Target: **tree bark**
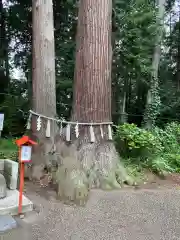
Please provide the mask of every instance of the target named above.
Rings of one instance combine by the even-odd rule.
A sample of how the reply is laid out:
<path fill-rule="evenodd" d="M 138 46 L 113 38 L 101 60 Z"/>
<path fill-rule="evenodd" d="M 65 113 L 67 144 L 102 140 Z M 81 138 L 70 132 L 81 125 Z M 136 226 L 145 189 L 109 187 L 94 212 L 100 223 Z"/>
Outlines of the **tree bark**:
<path fill-rule="evenodd" d="M 111 30 L 112 2 L 106 0 L 100 3 L 102 1 L 96 1 L 96 3 L 90 0 L 86 1 L 80 1 L 79 15 L 78 20 L 77 47 L 75 73 L 74 95 L 73 118 L 74 120 L 90 122 L 91 121 L 96 121 L 100 122 L 105 121 L 111 121 L 111 62 L 112 58 L 111 35 Z"/>
<path fill-rule="evenodd" d="M 34 111 L 40 114 L 51 117 L 56 117 L 56 99 L 55 64 L 55 58 L 54 35 L 53 10 L 52 0 L 32 0 L 33 14 L 33 64 L 32 62 L 33 67 L 32 76 L 33 99 L 32 102 Z M 39 142 L 38 146 L 34 148 L 33 160 L 33 165 L 38 166 L 43 166 L 49 163 L 49 156 L 48 154 L 53 144 L 55 133 L 55 126 L 51 121 L 51 137 L 46 139 L 45 133 L 46 125 L 47 123 L 45 119 L 42 119 L 42 127 L 39 133 L 36 129 L 36 122 L 37 118 L 33 117 L 32 135 Z M 39 179 L 41 174 L 40 172 L 34 169 L 34 173 L 33 177 Z"/>
<path fill-rule="evenodd" d="M 111 121 L 111 75 L 112 53 L 111 39 L 112 23 L 112 0 L 79 0 L 79 9 L 77 35 L 76 61 L 74 79 L 74 96 L 72 118 L 74 121 L 87 123 L 94 122 L 98 123 Z M 59 168 L 58 174 L 59 178 L 59 197 L 66 200 L 82 202 L 88 198 L 88 189 L 95 187 L 99 187 L 103 189 L 108 189 L 119 188 L 121 182 L 128 181 L 127 175 L 125 170 L 120 164 L 118 155 L 116 152 L 113 142 L 108 140 L 108 126 L 103 126 L 104 138 L 102 139 L 100 132 L 100 126 L 94 127 L 96 143 L 90 143 L 89 132 L 89 127 L 81 126 L 79 131 L 80 135 L 78 139 L 72 144 L 68 153 L 62 160 L 62 164 Z"/>
<path fill-rule="evenodd" d="M 163 30 L 165 10 L 165 4 L 166 0 L 158 0 L 157 2 L 158 6 L 158 10 L 157 23 L 158 27 L 157 38 L 155 47 L 154 52 L 152 64 L 152 74 L 151 78 L 150 87 L 147 94 L 146 108 L 144 117 L 145 127 L 148 129 L 152 128 L 156 120 L 159 111 L 158 111 L 160 103 L 159 91 L 158 74 L 160 60 L 161 54 L 161 44 L 163 36 Z"/>
<path fill-rule="evenodd" d="M 178 92 L 180 89 L 180 4 L 179 6 L 179 11 L 178 15 L 179 13 L 178 19 L 179 17 L 178 21 L 179 19 L 178 24 L 178 45 L 177 49 L 178 47 L 177 58 L 177 74 L 176 74 L 177 88 Z"/>
<path fill-rule="evenodd" d="M 0 25 L 1 29 L 0 31 L 1 35 L 0 42 L 0 78 L 1 80 L 0 85 L 1 93 L 5 94 L 8 92 L 9 80 L 10 80 L 9 75 L 9 67 L 8 50 L 8 46 L 9 40 L 8 42 L 7 27 L 7 10 L 4 8 L 2 0 L 0 0 Z M 5 95 L 1 95 L 0 98 L 0 99 L 1 104 L 4 100 L 6 96 Z"/>
<path fill-rule="evenodd" d="M 123 96 L 121 109 L 120 118 L 120 123 L 123 124 L 127 122 L 127 117 L 126 108 L 126 104 L 127 96 L 126 87 L 124 87 L 124 91 Z"/>

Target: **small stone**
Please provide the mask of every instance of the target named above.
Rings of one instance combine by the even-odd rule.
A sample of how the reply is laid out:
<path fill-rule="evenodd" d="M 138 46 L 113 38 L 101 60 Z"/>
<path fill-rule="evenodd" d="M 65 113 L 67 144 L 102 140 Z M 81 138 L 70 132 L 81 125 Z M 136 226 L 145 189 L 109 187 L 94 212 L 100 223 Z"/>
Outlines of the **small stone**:
<path fill-rule="evenodd" d="M 25 215 L 23 214 L 21 214 L 19 215 L 20 219 L 24 219 Z"/>
<path fill-rule="evenodd" d="M 40 213 L 40 206 L 34 204 L 33 209 L 35 212 Z"/>

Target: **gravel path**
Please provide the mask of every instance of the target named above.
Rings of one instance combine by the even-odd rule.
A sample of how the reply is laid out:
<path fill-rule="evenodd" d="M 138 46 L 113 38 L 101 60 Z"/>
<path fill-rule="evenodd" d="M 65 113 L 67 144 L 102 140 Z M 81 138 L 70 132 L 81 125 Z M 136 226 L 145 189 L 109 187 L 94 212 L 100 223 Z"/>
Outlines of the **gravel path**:
<path fill-rule="evenodd" d="M 34 203 L 38 204 L 39 211 L 28 214 L 23 220 L 20 220 L 21 227 L 7 234 L 0 237 L 0 240 L 74 240 L 102 240 L 176 240 L 180 240 L 180 192 L 178 189 L 174 190 L 165 189 L 161 190 L 125 190 L 109 192 L 105 192 L 97 190 L 92 191 L 91 196 L 86 208 L 66 206 L 55 200 L 55 197 L 48 198 L 54 194 L 50 191 L 46 191 L 46 196 L 42 196 L 40 192 L 34 193 L 30 191 L 28 195 Z"/>

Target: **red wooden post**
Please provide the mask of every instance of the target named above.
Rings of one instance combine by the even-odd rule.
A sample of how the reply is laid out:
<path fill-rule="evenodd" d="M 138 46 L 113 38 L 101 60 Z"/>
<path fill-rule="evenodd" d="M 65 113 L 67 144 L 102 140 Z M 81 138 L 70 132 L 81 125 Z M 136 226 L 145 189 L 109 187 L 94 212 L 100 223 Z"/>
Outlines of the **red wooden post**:
<path fill-rule="evenodd" d="M 21 157 L 23 157 L 22 154 L 23 146 L 27 146 L 31 147 L 32 145 L 36 145 L 37 143 L 33 141 L 27 136 L 23 136 L 23 137 L 17 140 L 16 139 L 16 143 L 19 148 L 19 155 L 20 171 L 20 177 L 19 194 L 19 200 L 18 213 L 21 214 L 22 212 L 22 200 L 23 196 L 24 180 L 24 165 L 26 162 L 30 162 L 31 161 L 31 157 L 30 155 L 28 160 L 27 158 L 26 160 Z"/>
<path fill-rule="evenodd" d="M 24 164 L 22 161 L 20 164 L 20 179 L 19 194 L 19 200 L 18 213 L 21 214 L 22 212 L 22 199 L 23 195 L 24 181 Z"/>

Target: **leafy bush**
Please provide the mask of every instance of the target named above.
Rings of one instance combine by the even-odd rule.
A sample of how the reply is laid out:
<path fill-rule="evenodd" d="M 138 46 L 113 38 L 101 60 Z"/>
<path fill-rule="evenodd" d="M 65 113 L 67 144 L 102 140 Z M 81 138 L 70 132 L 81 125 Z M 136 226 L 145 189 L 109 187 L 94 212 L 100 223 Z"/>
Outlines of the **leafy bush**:
<path fill-rule="evenodd" d="M 154 172 L 163 175 L 170 172 L 180 172 L 180 124 L 176 123 L 171 123 L 166 125 L 165 129 L 155 128 L 150 131 L 143 129 L 139 128 L 134 124 L 127 124 L 127 123 L 117 127 L 115 138 L 116 145 L 119 152 L 122 157 L 126 159 L 130 159 L 131 164 L 135 164 L 144 168 L 149 168 Z"/>
<path fill-rule="evenodd" d="M 16 161 L 18 160 L 18 149 L 15 143 L 15 140 L 13 139 L 0 139 L 0 159 L 4 159 L 6 158 Z"/>
<path fill-rule="evenodd" d="M 167 124 L 164 130 L 163 130 L 159 128 L 155 128 L 153 131 L 154 136 L 160 141 L 164 149 L 164 152 L 169 153 L 180 153 L 179 145 L 180 143 L 180 124 L 174 123 L 170 123 L 172 124 Z"/>
<path fill-rule="evenodd" d="M 153 172 L 162 176 L 164 176 L 168 173 L 175 172 L 175 168 L 174 167 L 170 162 L 169 160 L 161 156 L 158 156 L 153 159 L 148 160 L 145 166 L 147 169 L 147 167 L 153 171 Z"/>
<path fill-rule="evenodd" d="M 120 153 L 123 157 L 134 158 L 139 158 L 144 160 L 157 154 L 162 151 L 163 146 L 162 146 L 161 142 L 158 141 L 158 138 L 149 131 L 139 128 L 134 124 L 127 124 L 127 123 L 117 127 L 117 130 L 115 138 L 117 147 Z"/>

